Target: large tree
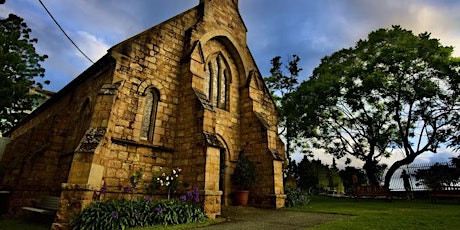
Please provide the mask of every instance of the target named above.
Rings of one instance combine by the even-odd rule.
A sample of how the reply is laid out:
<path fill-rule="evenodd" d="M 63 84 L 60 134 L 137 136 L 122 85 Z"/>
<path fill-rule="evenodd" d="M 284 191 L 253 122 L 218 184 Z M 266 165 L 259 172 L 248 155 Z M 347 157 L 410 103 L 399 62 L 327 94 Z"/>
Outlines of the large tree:
<path fill-rule="evenodd" d="M 30 38 L 31 29 L 27 25 L 21 17 L 11 14 L 5 19 L 0 19 L 0 116 L 0 133 L 8 130 L 26 116 L 27 111 L 31 111 L 38 96 L 29 93 L 32 87 L 36 87 L 41 88 L 43 83 L 48 84 L 50 81 L 35 81 L 37 76 L 43 78 L 45 69 L 41 67 L 40 62 L 43 62 L 47 56 L 37 54 L 34 45 L 38 40 L 35 38 Z"/>
<path fill-rule="evenodd" d="M 360 40 L 354 47 L 338 51 L 322 59 L 321 63 L 314 71 L 310 79 L 302 83 L 296 93 L 292 104 L 297 107 L 294 112 L 303 135 L 313 141 L 316 147 L 325 149 L 327 153 L 340 157 L 350 155 L 364 161 L 364 168 L 371 183 L 377 183 L 380 159 L 391 156 L 392 149 L 400 149 L 405 155 L 403 159 L 393 163 L 385 176 L 385 186 L 388 187 L 394 171 L 403 165 L 412 163 L 417 156 L 428 151 L 435 152 L 443 144 L 449 144 L 449 140 L 454 134 L 453 126 L 459 114 L 460 105 L 458 89 L 459 85 L 459 59 L 452 57 L 453 47 L 442 46 L 438 40 L 431 38 L 429 33 L 423 33 L 417 36 L 410 31 L 395 26 L 391 29 L 380 29 L 369 34 L 367 40 Z"/>
<path fill-rule="evenodd" d="M 286 140 L 286 154 L 290 164 L 292 160 L 291 156 L 294 149 L 293 143 L 296 137 L 295 132 L 291 117 L 291 113 L 289 113 L 290 108 L 289 107 L 292 93 L 295 91 L 298 86 L 298 81 L 299 73 L 303 70 L 299 66 L 300 57 L 296 55 L 292 55 L 288 60 L 288 64 L 283 66 L 280 55 L 275 57 L 271 60 L 272 67 L 270 70 L 271 75 L 269 77 L 265 77 L 264 79 L 271 93 L 280 114 L 280 125 L 281 127 L 280 134 L 284 136 Z"/>

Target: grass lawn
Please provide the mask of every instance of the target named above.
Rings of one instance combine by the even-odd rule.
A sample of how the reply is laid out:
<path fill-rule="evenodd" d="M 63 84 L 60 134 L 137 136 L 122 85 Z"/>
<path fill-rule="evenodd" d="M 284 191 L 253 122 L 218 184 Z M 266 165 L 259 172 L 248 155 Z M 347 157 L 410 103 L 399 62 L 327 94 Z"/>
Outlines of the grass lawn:
<path fill-rule="evenodd" d="M 47 230 L 50 228 L 50 224 L 42 223 L 40 221 L 28 219 L 0 219 L 0 230 Z"/>
<path fill-rule="evenodd" d="M 362 199 L 358 201 L 346 198 L 336 198 L 315 196 L 311 198 L 311 202 L 308 206 L 292 208 L 288 210 L 304 211 L 305 212 L 328 213 L 350 215 L 350 217 L 337 220 L 318 225 L 311 229 L 319 230 L 330 229 L 367 229 L 384 230 L 395 229 L 399 230 L 412 229 L 422 230 L 427 229 L 460 229 L 460 202 L 455 200 L 447 201 L 442 201 L 437 204 L 431 204 L 428 200 L 418 201 L 396 200 L 389 202 L 382 200 L 368 200 Z"/>
<path fill-rule="evenodd" d="M 427 200 L 417 200 L 413 201 L 401 200 L 395 200 L 391 203 L 384 200 L 364 199 L 357 201 L 353 199 L 313 196 L 309 205 L 301 207 L 291 208 L 284 209 L 289 210 L 314 214 L 323 213 L 344 215 L 345 218 L 341 218 L 330 221 L 330 219 L 309 229 L 321 230 L 328 229 L 370 229 L 381 230 L 407 230 L 414 229 L 418 230 L 433 229 L 440 229 L 445 230 L 452 229 L 460 229 L 460 201 L 455 200 L 445 201 L 441 201 L 436 204 L 432 204 Z M 45 225 L 34 222 L 15 219 L 7 219 L 5 220 L 0 220 L 0 230 L 32 229 L 36 230 L 49 229 Z M 130 230 L 164 230 L 193 229 L 224 221 L 224 218 L 214 220 L 207 220 L 202 222 L 172 226 L 157 226 L 145 228 L 134 228 Z M 318 216 L 314 218 L 318 223 L 322 222 Z"/>
<path fill-rule="evenodd" d="M 199 222 L 191 223 L 178 225 L 166 226 L 159 226 L 145 227 L 131 228 L 128 230 L 174 230 L 189 229 L 193 229 L 203 227 L 210 225 L 219 223 L 226 220 L 223 219 L 209 220 L 210 219 Z"/>
<path fill-rule="evenodd" d="M 34 220 L 30 219 L 0 219 L 0 230 L 47 230 L 50 228 L 50 224 L 45 223 L 41 223 L 41 221 Z M 193 229 L 202 227 L 218 223 L 224 221 L 224 219 L 217 219 L 215 220 L 206 220 L 199 222 L 185 224 L 169 226 L 157 226 L 149 227 L 141 228 L 143 227 L 135 228 L 130 228 L 130 230 L 170 230 L 189 229 Z"/>

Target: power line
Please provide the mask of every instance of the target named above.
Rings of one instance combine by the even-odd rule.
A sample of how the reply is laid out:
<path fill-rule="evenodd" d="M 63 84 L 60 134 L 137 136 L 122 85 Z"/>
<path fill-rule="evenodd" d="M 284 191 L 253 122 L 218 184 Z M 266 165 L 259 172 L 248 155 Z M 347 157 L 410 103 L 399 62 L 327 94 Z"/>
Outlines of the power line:
<path fill-rule="evenodd" d="M 92 63 L 94 64 L 94 62 L 81 50 L 67 34 L 60 25 L 47 8 L 41 0 L 39 0 L 40 4 L 41 4 L 48 14 L 59 28 L 68 39 L 77 49 L 80 53 Z"/>

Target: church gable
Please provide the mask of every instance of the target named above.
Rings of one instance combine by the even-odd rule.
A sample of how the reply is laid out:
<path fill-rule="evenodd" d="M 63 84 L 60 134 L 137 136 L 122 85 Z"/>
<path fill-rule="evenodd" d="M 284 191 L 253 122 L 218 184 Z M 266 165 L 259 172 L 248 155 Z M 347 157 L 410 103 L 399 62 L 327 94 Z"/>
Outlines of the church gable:
<path fill-rule="evenodd" d="M 93 201 L 95 193 L 104 185 L 106 192 L 102 199 L 117 199 L 123 195 L 119 188 L 130 186 L 129 177 L 141 169 L 146 185 L 160 168 L 182 168 L 183 184 L 188 186 L 177 191 L 184 191 L 196 186 L 200 191 L 207 215 L 212 218 L 221 214 L 221 205 L 233 205 L 231 197 L 236 188 L 231 179 L 239 152 L 244 150 L 260 172 L 257 183 L 252 186 L 251 205 L 267 207 L 283 207 L 284 201 L 282 179 L 283 157 L 284 150 L 277 133 L 276 123 L 277 115 L 275 106 L 246 44 L 246 28 L 238 11 L 238 0 L 201 0 L 198 6 L 124 41 L 110 49 L 106 56 L 110 61 L 110 68 L 105 69 L 96 87 L 78 81 L 72 86 L 78 91 L 92 96 L 87 104 L 94 108 L 80 113 L 89 120 L 81 131 L 80 144 L 65 154 L 65 158 L 53 159 L 57 173 L 61 179 L 53 184 L 49 192 L 62 197 L 61 203 L 73 204 L 59 210 L 57 222 L 67 224 L 74 214 Z M 42 114 L 38 114 L 39 119 L 44 120 L 54 115 L 60 119 L 58 125 L 75 123 L 76 114 L 69 118 L 56 111 L 47 110 Z M 15 202 L 13 206 L 20 207 L 24 194 L 34 194 L 29 188 L 26 180 L 14 193 Z M 63 134 L 56 132 L 60 127 L 53 126 L 43 131 L 52 140 L 59 140 L 59 145 L 64 146 Z M 16 138 L 11 146 L 20 146 L 28 141 L 12 133 Z M 144 186 L 140 185 L 134 196 L 145 196 Z M 155 195 L 156 199 L 167 197 L 166 191 L 160 190 Z M 42 135 L 33 132 L 35 124 L 28 124 L 32 131 L 30 135 Z M 95 73 L 87 78 L 95 80 L 99 73 Z M 44 180 L 38 175 L 35 181 Z M 58 149 L 55 145 L 48 149 Z M 12 148 L 8 154 L 15 153 Z"/>

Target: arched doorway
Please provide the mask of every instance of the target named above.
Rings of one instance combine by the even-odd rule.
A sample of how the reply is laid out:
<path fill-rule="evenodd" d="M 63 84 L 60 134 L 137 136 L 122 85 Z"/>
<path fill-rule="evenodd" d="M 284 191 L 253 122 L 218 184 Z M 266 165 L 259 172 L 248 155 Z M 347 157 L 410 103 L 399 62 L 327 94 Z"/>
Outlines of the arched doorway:
<path fill-rule="evenodd" d="M 230 153 L 231 151 L 224 139 L 219 135 L 218 134 L 218 139 L 221 143 L 222 144 L 222 148 L 220 150 L 220 158 L 219 179 L 219 190 L 222 191 L 221 204 L 222 205 L 230 205 L 231 203 L 231 181 L 230 160 Z"/>

